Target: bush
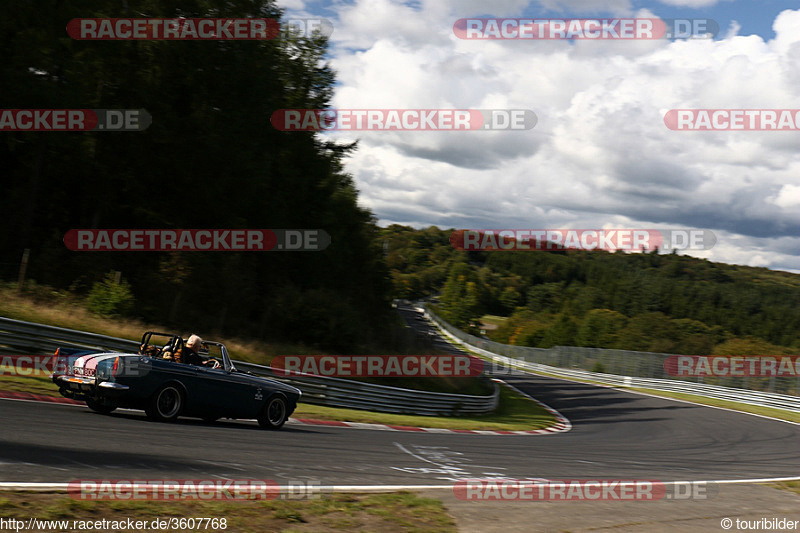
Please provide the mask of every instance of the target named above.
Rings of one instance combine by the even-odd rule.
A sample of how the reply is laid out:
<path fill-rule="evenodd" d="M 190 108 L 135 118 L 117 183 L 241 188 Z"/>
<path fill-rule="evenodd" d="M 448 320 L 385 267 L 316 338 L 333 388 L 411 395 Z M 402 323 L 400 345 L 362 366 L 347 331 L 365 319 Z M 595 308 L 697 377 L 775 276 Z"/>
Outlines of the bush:
<path fill-rule="evenodd" d="M 87 308 L 92 312 L 102 316 L 109 317 L 124 315 L 130 313 L 133 307 L 134 297 L 128 282 L 123 280 L 117 283 L 115 272 L 109 272 L 102 282 L 96 282 L 93 286 L 87 298 Z"/>

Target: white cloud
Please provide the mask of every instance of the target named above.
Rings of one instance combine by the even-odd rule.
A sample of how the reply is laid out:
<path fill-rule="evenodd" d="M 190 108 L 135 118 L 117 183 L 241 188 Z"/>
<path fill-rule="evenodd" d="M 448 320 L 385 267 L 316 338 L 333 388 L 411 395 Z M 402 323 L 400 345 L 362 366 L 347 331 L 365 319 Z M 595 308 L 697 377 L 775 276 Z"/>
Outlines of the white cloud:
<path fill-rule="evenodd" d="M 362 139 L 359 151 L 346 163 L 362 192 L 361 198 L 380 220 L 419 225 L 478 227 L 558 227 L 579 222 L 585 227 L 601 227 L 610 222 L 627 221 L 631 227 L 677 226 L 713 229 L 721 239 L 708 258 L 770 267 L 800 268 L 800 246 L 779 251 L 770 248 L 783 236 L 800 235 L 800 155 L 800 132 L 689 132 L 668 130 L 663 121 L 666 110 L 680 108 L 800 108 L 800 11 L 784 11 L 775 18 L 776 39 L 766 42 L 757 36 L 740 36 L 734 23 L 722 40 L 569 42 L 555 41 L 468 41 L 455 38 L 451 27 L 456 18 L 480 15 L 483 3 L 427 0 L 413 6 L 390 0 L 358 0 L 340 8 L 333 39 L 333 64 L 340 84 L 333 103 L 339 108 L 525 108 L 535 110 L 540 123 L 531 131 L 491 132 L 362 132 L 337 136 Z M 495 3 L 493 16 L 518 16 L 526 1 Z M 551 10 L 567 4 L 542 0 Z M 596 5 L 589 1 L 579 4 L 587 10 Z M 702 1 L 680 4 L 698 8 Z M 643 9 L 634 16 L 650 17 Z M 626 1 L 613 4 L 624 10 Z"/>
<path fill-rule="evenodd" d="M 448 28 L 441 27 L 430 18 L 421 15 L 420 11 L 404 3 L 393 0 L 356 0 L 354 4 L 342 6 L 338 12 L 338 18 L 333 35 L 333 39 L 338 47 L 361 50 L 382 42 L 393 43 L 402 47 L 433 46 L 446 46 Z"/>
<path fill-rule="evenodd" d="M 800 207 L 800 186 L 787 184 L 780 188 L 779 194 L 772 199 L 771 199 L 774 204 L 782 208 L 789 209 Z"/>
<path fill-rule="evenodd" d="M 277 3 L 279 7 L 285 9 L 295 11 L 303 11 L 305 8 L 305 0 L 278 0 Z"/>

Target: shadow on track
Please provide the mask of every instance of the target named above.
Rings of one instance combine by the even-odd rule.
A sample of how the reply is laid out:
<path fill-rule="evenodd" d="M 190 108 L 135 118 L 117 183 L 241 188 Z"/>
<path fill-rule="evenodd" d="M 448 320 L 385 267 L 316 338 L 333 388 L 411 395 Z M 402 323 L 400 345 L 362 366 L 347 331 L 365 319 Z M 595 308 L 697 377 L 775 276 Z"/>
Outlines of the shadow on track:
<path fill-rule="evenodd" d="M 506 380 L 523 391 L 559 411 L 573 423 L 589 424 L 622 421 L 630 415 L 690 409 L 694 406 L 663 401 L 651 402 L 652 398 L 623 393 L 615 389 L 604 388 L 593 385 L 556 380 L 549 378 L 537 378 L 533 376 L 529 378 L 511 378 Z M 636 420 L 640 421 L 649 420 L 653 421 L 668 418 L 662 417 L 643 418 L 636 415 Z"/>
<path fill-rule="evenodd" d="M 148 428 L 155 428 L 162 427 L 166 429 L 173 427 L 192 427 L 223 428 L 231 430 L 252 431 L 269 435 L 280 433 L 303 433 L 316 434 L 320 432 L 306 426 L 301 428 L 293 425 L 286 425 L 279 430 L 267 430 L 260 427 L 254 420 L 235 419 L 221 419 L 214 422 L 208 422 L 195 418 L 179 418 L 173 422 L 159 422 L 148 419 L 143 413 L 127 411 L 115 411 L 109 414 L 101 414 L 86 410 L 86 415 L 123 420 L 128 420 L 146 424 Z"/>
<path fill-rule="evenodd" d="M 158 449 L 147 443 L 142 443 L 145 448 L 141 453 L 116 450 L 111 451 L 91 450 L 79 450 L 55 446 L 47 446 L 28 443 L 20 443 L 4 441 L 0 441 L 0 462 L 32 463 L 58 467 L 74 464 L 85 465 L 89 472 L 99 466 L 112 464 L 118 467 L 128 467 L 137 469 L 157 471 L 167 469 L 177 470 L 202 467 L 207 469 L 208 465 L 190 460 L 178 460 L 161 456 L 156 453 Z M 62 437 L 66 436 L 62 431 Z"/>

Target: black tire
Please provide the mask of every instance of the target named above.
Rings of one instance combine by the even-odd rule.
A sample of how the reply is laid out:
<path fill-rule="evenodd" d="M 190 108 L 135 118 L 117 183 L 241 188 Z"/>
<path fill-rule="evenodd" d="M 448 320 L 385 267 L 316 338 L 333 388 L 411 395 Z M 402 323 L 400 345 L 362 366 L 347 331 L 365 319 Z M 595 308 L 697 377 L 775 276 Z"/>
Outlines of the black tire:
<path fill-rule="evenodd" d="M 112 412 L 116 409 L 116 406 L 110 405 L 105 404 L 92 399 L 87 399 L 86 403 L 89 408 L 94 411 L 101 414 L 108 414 Z"/>
<path fill-rule="evenodd" d="M 284 425 L 288 418 L 288 403 L 285 397 L 281 395 L 274 395 L 268 399 L 261 411 L 257 419 L 260 426 L 265 429 L 278 430 Z"/>
<path fill-rule="evenodd" d="M 151 398 L 149 404 L 145 410 L 148 417 L 154 420 L 164 422 L 171 422 L 176 420 L 183 410 L 184 402 L 184 398 L 183 393 L 180 387 L 174 384 L 169 384 L 160 388 Z"/>

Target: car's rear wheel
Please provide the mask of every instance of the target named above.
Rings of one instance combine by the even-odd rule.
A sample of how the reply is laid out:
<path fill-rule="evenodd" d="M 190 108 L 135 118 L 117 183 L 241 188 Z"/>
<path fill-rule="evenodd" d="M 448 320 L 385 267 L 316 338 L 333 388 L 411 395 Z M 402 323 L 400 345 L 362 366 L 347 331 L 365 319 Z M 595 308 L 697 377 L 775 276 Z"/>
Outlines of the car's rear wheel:
<path fill-rule="evenodd" d="M 275 430 L 280 429 L 285 423 L 288 418 L 288 403 L 285 397 L 281 395 L 274 395 L 268 399 L 257 419 L 260 426 L 263 428 Z"/>
<path fill-rule="evenodd" d="M 165 422 L 170 422 L 176 420 L 183 409 L 184 399 L 182 391 L 175 385 L 170 384 L 162 387 L 153 395 L 148 406 L 145 410 L 148 417 L 154 420 Z"/>
<path fill-rule="evenodd" d="M 91 399 L 87 399 L 86 403 L 89 408 L 94 411 L 101 414 L 108 414 L 115 410 L 116 406 L 111 405 L 107 405 L 101 402 Z"/>

